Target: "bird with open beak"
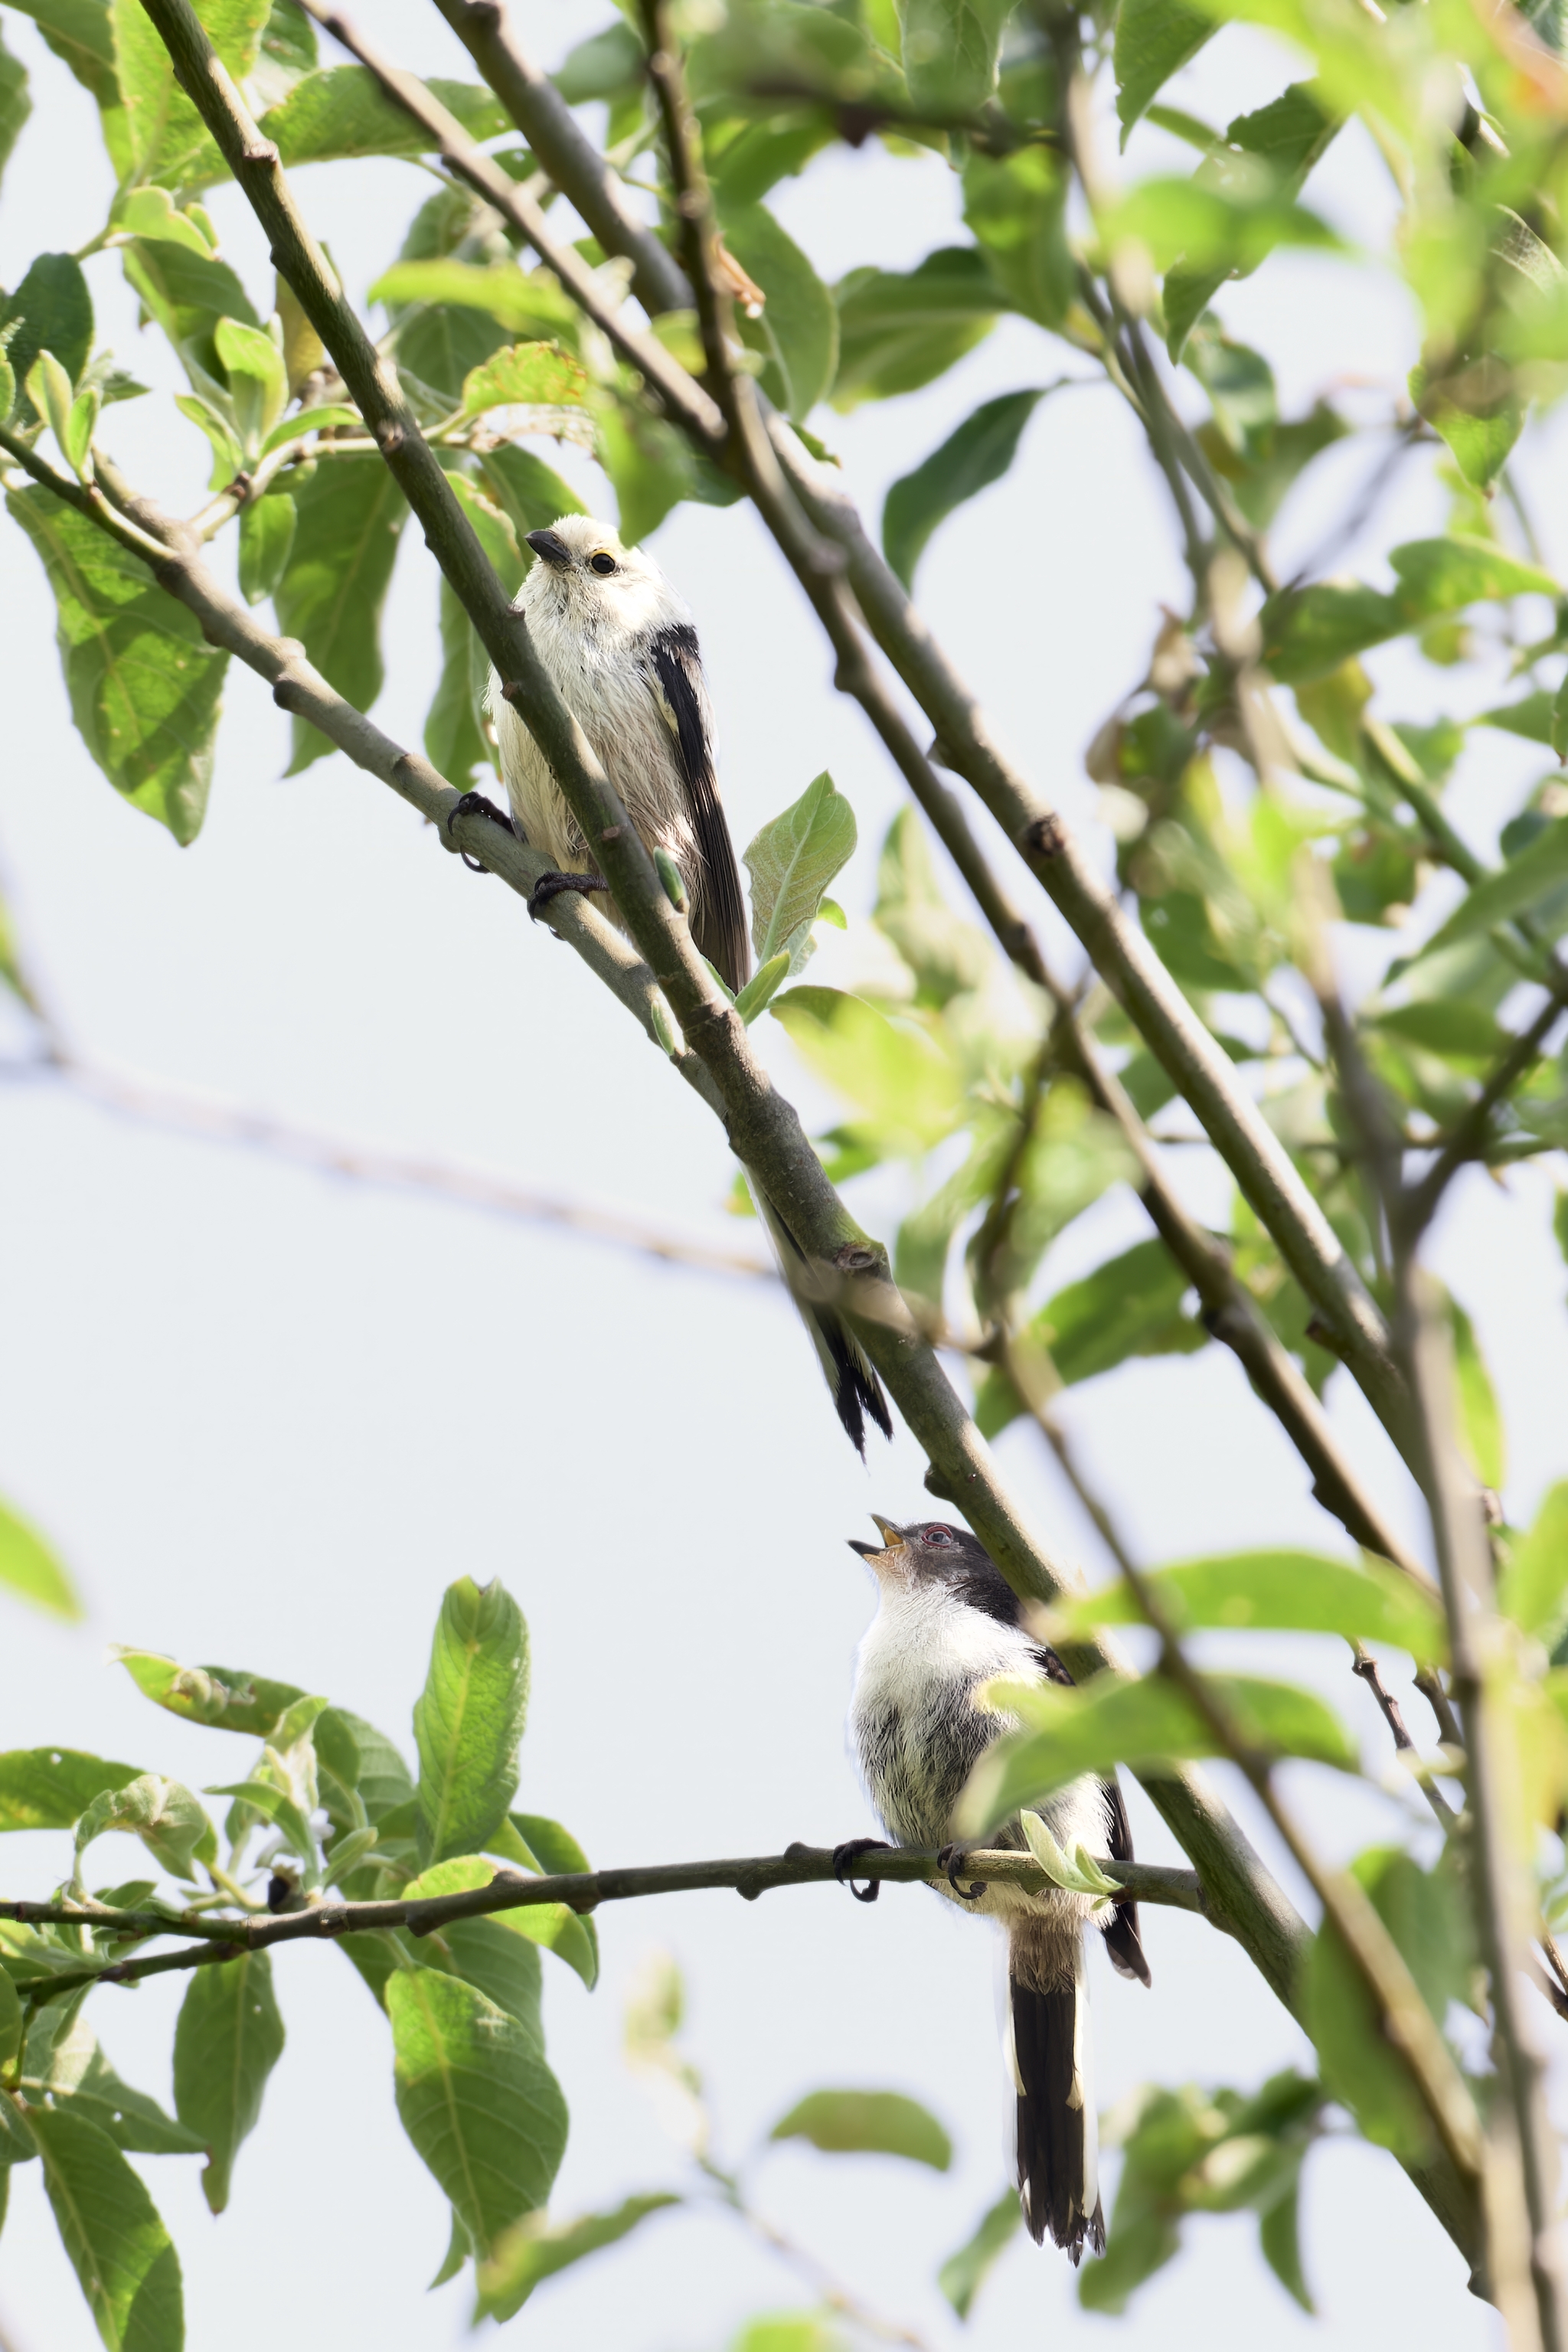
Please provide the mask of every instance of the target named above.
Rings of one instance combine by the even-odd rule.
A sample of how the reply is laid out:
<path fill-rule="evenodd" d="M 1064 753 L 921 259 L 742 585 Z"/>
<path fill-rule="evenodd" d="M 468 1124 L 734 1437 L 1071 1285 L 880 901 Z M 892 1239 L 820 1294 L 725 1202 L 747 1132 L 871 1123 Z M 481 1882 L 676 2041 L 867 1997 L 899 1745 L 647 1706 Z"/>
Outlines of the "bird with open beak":
<path fill-rule="evenodd" d="M 953 1812 L 977 1759 L 1017 1722 L 975 1705 L 980 1686 L 996 1675 L 1020 1681 L 1071 1681 L 1060 1660 L 1024 1628 L 1017 1597 L 972 1532 L 945 1523 L 895 1524 L 873 1513 L 881 1545 L 850 1541 L 878 1580 L 879 1610 L 858 1649 L 850 1714 L 851 1740 L 873 1806 L 896 1843 L 939 1850 L 946 1874 L 938 1889 L 1006 1930 L 1009 1992 L 1006 2039 L 1016 2098 L 1016 2175 L 1026 2225 L 1037 2243 L 1047 2231 L 1077 2265 L 1085 2247 L 1104 2252 L 1083 1942 L 1094 1899 L 1051 1885 L 1036 1892 L 1010 1884 L 963 1886 L 962 1849 L 953 1843 Z M 1069 1854 L 1080 1842 L 1091 1855 L 1131 1860 L 1131 1841 L 1118 1784 L 1086 1776 L 1043 1801 L 1038 1809 L 1056 1841 Z M 1099 1924 L 1118 1973 L 1151 1982 L 1133 1905 L 1121 1905 Z M 881 1842 L 858 1838 L 835 1852 L 840 1876 L 852 1874 L 854 1859 Z M 1016 1819 L 994 1833 L 994 1846 L 1024 1846 Z"/>
<path fill-rule="evenodd" d="M 639 548 L 626 548 L 612 527 L 589 516 L 569 515 L 526 536 L 535 561 L 516 600 L 534 646 L 649 852 L 667 852 L 682 877 L 692 940 L 733 994 L 742 989 L 752 968 L 745 905 L 717 781 L 711 713 L 692 614 L 651 557 Z M 515 831 L 553 862 L 529 898 L 531 915 L 562 891 L 605 892 L 608 887 L 533 735 L 506 698 L 492 669 L 487 697 Z M 890 1414 L 879 1378 L 857 1337 L 837 1312 L 791 1286 L 844 1430 L 863 1456 L 868 1419 L 891 1436 Z M 805 1255 L 750 1170 L 752 1194 L 787 1282 Z M 509 822 L 477 793 L 458 804 Z"/>

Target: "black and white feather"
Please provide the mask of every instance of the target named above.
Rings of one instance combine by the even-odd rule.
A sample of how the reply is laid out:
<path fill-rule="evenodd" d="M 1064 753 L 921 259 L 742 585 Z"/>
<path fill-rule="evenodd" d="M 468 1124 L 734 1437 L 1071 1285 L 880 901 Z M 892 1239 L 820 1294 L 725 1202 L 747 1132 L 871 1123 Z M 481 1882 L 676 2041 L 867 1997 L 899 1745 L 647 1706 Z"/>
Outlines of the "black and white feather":
<path fill-rule="evenodd" d="M 537 560 L 517 599 L 538 652 L 647 845 L 672 856 L 686 886 L 693 939 L 734 992 L 745 984 L 751 966 L 743 897 L 716 776 L 711 714 L 691 614 L 652 559 L 639 549 L 624 549 L 614 529 L 590 517 L 568 516 L 528 537 Z M 526 724 L 501 698 L 492 671 L 489 698 L 502 772 L 515 822 L 524 837 L 564 872 L 593 872 L 597 864 Z"/>
<path fill-rule="evenodd" d="M 1059 1660 L 1021 1626 L 1018 1600 L 973 1535 L 942 1522 L 898 1526 L 878 1517 L 884 1545 L 852 1544 L 878 1577 L 879 1609 L 859 1647 L 850 1716 L 851 1738 L 868 1794 L 889 1835 L 896 1843 L 941 1850 L 952 1841 L 954 1811 L 973 1766 L 988 1746 L 1016 1724 L 974 1705 L 979 1686 L 995 1675 L 1021 1681 L 1070 1680 Z M 940 1891 L 1005 1928 L 1008 1961 L 1007 2046 L 1015 2090 L 1017 2179 L 1026 2224 L 1037 2242 L 1047 2232 L 1077 2264 L 1086 2244 L 1096 2253 L 1105 2249 L 1082 1936 L 1096 1908 L 1092 1899 L 1054 1886 L 1037 1894 L 994 1882 L 973 1902 L 944 1884 Z M 1068 1853 L 1080 1842 L 1091 1855 L 1129 1860 L 1132 1847 L 1117 1784 L 1087 1776 L 1044 1801 L 1038 1810 L 1058 1844 Z M 1135 1906 L 1126 1904 L 1098 1921 L 1117 1971 L 1149 1983 Z M 994 1833 L 991 1843 L 1022 1847 L 1024 1835 L 1016 1820 Z"/>

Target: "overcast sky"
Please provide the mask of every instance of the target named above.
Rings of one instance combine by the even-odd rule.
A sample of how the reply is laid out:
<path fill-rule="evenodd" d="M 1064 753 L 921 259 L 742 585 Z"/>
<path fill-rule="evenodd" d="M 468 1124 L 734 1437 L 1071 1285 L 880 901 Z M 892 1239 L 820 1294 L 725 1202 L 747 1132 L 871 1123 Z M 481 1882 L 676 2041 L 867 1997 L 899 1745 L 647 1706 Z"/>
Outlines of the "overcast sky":
<path fill-rule="evenodd" d="M 58 1540 L 90 1609 L 71 1631 L 6 1608 L 5 1745 L 67 1742 L 206 1784 L 237 1777 L 247 1750 L 151 1710 L 104 1655 L 112 1640 L 279 1675 L 357 1708 L 405 1743 L 441 1591 L 458 1574 L 504 1578 L 532 1627 L 535 1683 L 521 1802 L 563 1818 L 603 1864 L 773 1850 L 870 1828 L 842 1726 L 871 1582 L 844 1539 L 925 1508 L 919 1452 L 902 1433 L 862 1468 L 843 1441 L 789 1309 L 771 1285 L 658 1266 L 613 1248 L 151 1131 L 37 1083 L 3 1093 L 0 1487 Z M 286 782 L 286 725 L 249 674 L 231 674 L 208 825 L 188 852 L 115 797 L 68 727 L 47 592 L 29 547 L 0 530 L 0 677 L 10 750 L 0 782 L 0 850 L 27 954 L 83 1049 L 226 1097 L 745 1245 L 721 1207 L 732 1174 L 720 1129 L 614 1003 L 501 886 L 442 857 L 413 814 L 337 757 Z M 546 1959 L 549 2044 L 574 2116 L 555 2204 L 565 2214 L 683 2179 L 679 2159 L 617 2058 L 621 1998 L 642 1957 L 666 1946 L 688 1973 L 690 2050 L 712 2083 L 725 2154 L 739 2157 L 799 2094 L 820 2084 L 901 2087 L 927 2101 L 958 2141 L 954 2173 L 781 2151 L 758 2171 L 760 2201 L 889 2311 L 957 2343 L 932 2274 L 1002 2186 L 1005 2105 L 987 1934 L 917 1890 L 889 1890 L 873 1909 L 818 1889 L 626 1906 L 600 1918 L 605 1979 L 595 1996 Z M 423 2294 L 447 2240 L 444 2200 L 395 2125 L 385 2024 L 342 1958 L 300 1947 L 276 1964 L 289 2044 L 218 2223 L 186 2159 L 140 2159 L 181 2250 L 192 2346 L 258 2352 L 280 2333 L 432 2352 L 465 2338 L 468 2285 Z M 1160 487 L 1114 394 L 1089 387 L 1042 404 L 1013 476 L 948 525 L 925 562 L 921 600 L 1044 792 L 1093 827 L 1083 746 L 1143 668 L 1161 605 L 1184 594 Z M 655 545 L 698 617 L 723 743 L 723 785 L 741 843 L 826 766 L 857 808 L 862 845 L 838 895 L 863 918 L 897 782 L 856 711 L 832 693 L 826 647 L 748 509 L 679 510 Z M 1228 1355 L 1134 1365 L 1071 1396 L 1064 1412 L 1131 1538 L 1150 1562 L 1254 1541 L 1343 1543 Z M 1307 2268 L 1342 2352 L 1493 2340 L 1454 2252 L 1391 2161 L 1344 2137 L 1310 2158 L 1303 2213 Z M 1564 1270 L 1549 1234 L 1550 1176 L 1462 1185 L 1436 1244 L 1439 1265 L 1475 1317 L 1511 1422 L 1510 1515 L 1563 1473 Z M 536 2347 L 695 2352 L 723 2345 L 745 2314 L 810 2300 L 778 2263 L 719 2219 L 674 2217 L 539 2294 L 518 2326 Z M 1094 1973 L 1101 2104 L 1145 2080 L 1252 2085 L 1309 2048 L 1237 1950 L 1190 1919 L 1146 1919 L 1153 1992 Z M 1298 256 L 1226 297 L 1226 318 L 1268 341 L 1292 406 L 1347 373 L 1363 414 L 1388 404 L 1416 352 L 1408 302 L 1384 271 Z M 35 71 L 35 104 L 0 204 L 0 281 L 95 233 L 111 193 L 91 105 L 19 16 L 5 36 Z M 774 201 L 826 278 L 868 260 L 907 268 L 958 228 L 955 184 L 938 160 L 896 161 L 834 152 Z M 1210 2220 L 1120 2326 L 1127 2345 L 1220 2351 L 1309 2340 L 1241 2220 Z M 1060 374 L 1061 352 L 1019 324 L 923 394 L 821 423 L 867 511 L 982 398 Z M 94 2333 L 28 2166 L 18 2170 L 0 2256 L 0 2315 L 13 2352 L 86 2352 Z M 415 166 L 387 163 L 301 172 L 299 194 L 361 294 L 431 184 Z M 980 2347 L 1104 2339 L 1058 2255 L 1017 2245 L 982 2299 L 967 2338 Z M 384 725 L 416 741 L 437 667 L 435 573 L 410 531 L 389 602 Z M 163 402 L 114 409 L 108 444 L 169 505 L 200 503 L 206 447 Z M 165 2099 L 178 1979 L 93 2002 L 101 2039 L 124 2074 Z M 1227 33 L 1173 96 L 1216 121 L 1282 88 L 1292 62 L 1254 37 Z M 1483 736 L 1452 803 L 1483 849 L 1542 764 L 1530 746 Z M 1331 215 L 1375 243 L 1393 205 L 1371 146 L 1348 133 L 1311 192 Z M 1093 1539 L 1026 1431 L 1000 1449 L 1052 1546 L 1101 1574 Z M 1336 1852 L 1400 1830 L 1394 1805 L 1304 1769 L 1296 1790 Z M 159 383 L 169 364 L 105 254 L 89 265 L 102 341 Z M 1320 466 L 1280 526 L 1285 562 L 1315 543 L 1370 458 L 1362 449 Z M 425 71 L 468 71 L 433 9 L 381 0 L 377 39 Z M 1051 1268 L 1063 1280 L 1147 1230 L 1121 1193 L 1063 1240 Z M 1330 1391 L 1345 1438 L 1418 1540 L 1409 1491 L 1342 1379 Z M 232 189 L 211 197 L 228 255 L 264 310 L 269 278 L 259 236 Z M 547 63 L 604 21 L 597 5 L 516 11 Z M 63 1838 L 11 1839 L 5 1891 L 42 1893 L 66 1871 Z M 1381 1758 L 1381 1727 L 1332 1643 L 1310 1667 Z M 1416 465 L 1394 494 L 1395 538 L 1442 525 L 1442 501 Z M 819 1123 L 831 1110 L 767 1022 L 755 1034 L 780 1079 Z M 1225 1188 L 1196 1153 L 1180 1174 L 1205 1214 L 1224 1214 Z M 1542 434 L 1530 465 L 1547 524 L 1563 468 Z M 1426 682 L 1390 661 L 1394 715 L 1423 716 Z M 1146 1801 L 1131 1793 L 1140 1852 L 1176 1858 Z M 1065 971 L 1076 955 L 1039 898 L 1032 908 Z M 614 511 L 591 465 L 562 458 L 593 505 Z M 1377 943 L 1349 941 L 1346 971 L 1369 978 Z"/>

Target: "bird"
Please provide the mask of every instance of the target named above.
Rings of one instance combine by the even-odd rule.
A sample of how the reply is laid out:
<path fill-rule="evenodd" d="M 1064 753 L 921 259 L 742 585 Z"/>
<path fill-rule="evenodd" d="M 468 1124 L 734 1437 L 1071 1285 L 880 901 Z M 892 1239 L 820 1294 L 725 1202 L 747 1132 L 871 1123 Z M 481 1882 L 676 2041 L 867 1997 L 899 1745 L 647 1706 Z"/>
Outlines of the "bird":
<path fill-rule="evenodd" d="M 516 599 L 534 646 L 650 853 L 664 852 L 673 860 L 684 888 L 692 939 L 734 997 L 752 971 L 744 898 L 718 782 L 711 709 L 692 614 L 652 557 L 598 519 L 574 513 L 525 535 L 535 561 Z M 487 697 L 514 832 L 553 862 L 530 895 L 531 916 L 560 892 L 608 890 L 542 751 L 491 668 Z M 843 1429 L 864 1458 L 868 1418 L 891 1438 L 891 1417 L 879 1381 L 858 1339 L 833 1308 L 807 1297 L 792 1276 L 805 1268 L 805 1254 L 752 1171 L 747 1170 L 751 1191 L 812 1341 Z M 452 813 L 479 809 L 507 824 L 481 793 L 468 793 Z"/>
<path fill-rule="evenodd" d="M 1106 2237 L 1099 2186 L 1083 1937 L 1095 1900 L 1052 1885 L 1035 1893 L 1008 1883 L 963 1885 L 963 1849 L 953 1842 L 953 1813 L 974 1764 L 990 1745 L 1018 1724 L 974 1703 L 988 1678 L 1069 1683 L 1072 1679 L 1054 1652 L 1038 1644 L 1022 1623 L 1019 1600 L 970 1530 L 940 1521 L 899 1525 L 872 1513 L 881 1543 L 849 1542 L 877 1578 L 879 1607 L 858 1651 L 850 1717 L 851 1740 L 871 1802 L 895 1843 L 938 1850 L 944 1869 L 937 1891 L 1005 1927 L 1008 1974 L 1006 2042 L 1016 2096 L 1016 2171 L 1026 2225 L 1037 2244 L 1047 2232 L 1077 2267 L 1085 2247 L 1102 2254 Z M 1131 1861 L 1132 1843 L 1118 1783 L 1088 1775 L 1043 1801 L 1038 1810 L 1056 1841 L 1069 1854 L 1080 1842 L 1090 1854 Z M 1121 1975 L 1151 1984 L 1134 1905 L 1122 1904 L 1100 1923 L 1111 1962 Z M 877 1883 L 854 1887 L 854 1861 L 883 1841 L 858 1837 L 835 1849 L 835 1869 L 864 1902 L 874 1899 Z M 994 1846 L 1025 1846 L 1016 1818 L 994 1834 Z"/>
<path fill-rule="evenodd" d="M 717 779 L 711 713 L 692 615 L 650 555 L 623 544 L 614 528 L 590 516 L 568 515 L 526 537 L 536 558 L 514 605 L 524 616 L 537 652 L 650 853 L 663 850 L 674 862 L 685 888 L 692 938 L 734 995 L 752 971 L 744 900 Z M 557 868 L 534 886 L 531 913 L 563 889 L 607 889 L 540 747 L 491 671 L 488 701 L 515 827 Z"/>

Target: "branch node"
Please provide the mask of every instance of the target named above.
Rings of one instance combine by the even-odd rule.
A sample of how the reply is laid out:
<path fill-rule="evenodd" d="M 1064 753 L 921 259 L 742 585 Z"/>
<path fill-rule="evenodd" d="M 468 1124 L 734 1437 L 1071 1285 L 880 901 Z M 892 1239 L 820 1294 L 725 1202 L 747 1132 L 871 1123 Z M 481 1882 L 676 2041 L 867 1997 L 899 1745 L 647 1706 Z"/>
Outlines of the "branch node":
<path fill-rule="evenodd" d="M 391 457 L 403 448 L 406 440 L 406 434 L 401 423 L 389 419 L 379 419 L 373 424 L 372 430 L 379 448 L 384 457 Z"/>
<path fill-rule="evenodd" d="M 623 837 L 625 827 L 619 824 L 613 824 L 603 829 L 600 835 L 601 841 L 607 844 L 616 842 Z"/>
<path fill-rule="evenodd" d="M 247 164 L 269 167 L 277 165 L 279 160 L 279 148 L 270 141 L 258 141 L 245 145 L 241 151 L 241 162 Z"/>
<path fill-rule="evenodd" d="M 1026 852 L 1047 858 L 1053 858 L 1060 855 L 1067 845 L 1067 830 L 1062 819 L 1053 812 L 1047 812 L 1026 826 L 1023 833 L 1021 845 Z"/>

